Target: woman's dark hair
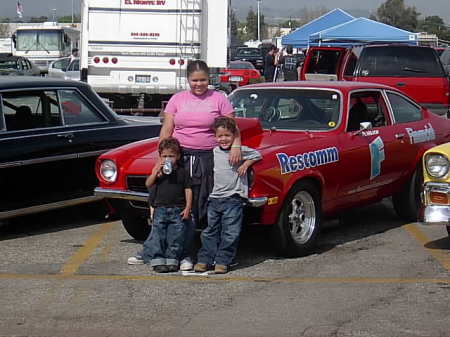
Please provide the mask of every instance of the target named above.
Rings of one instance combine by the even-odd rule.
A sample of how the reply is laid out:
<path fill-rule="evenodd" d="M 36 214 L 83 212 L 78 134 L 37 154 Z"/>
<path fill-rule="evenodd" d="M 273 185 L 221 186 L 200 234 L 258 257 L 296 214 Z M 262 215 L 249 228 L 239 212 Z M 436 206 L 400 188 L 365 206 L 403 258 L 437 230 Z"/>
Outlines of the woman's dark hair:
<path fill-rule="evenodd" d="M 169 137 L 164 139 L 159 143 L 158 150 L 159 154 L 160 154 L 165 150 L 169 149 L 173 151 L 177 154 L 181 154 L 181 147 L 179 142 L 176 138 L 172 137 Z"/>
<path fill-rule="evenodd" d="M 214 122 L 213 128 L 215 132 L 216 132 L 219 127 L 223 128 L 231 132 L 235 135 L 237 134 L 237 126 L 235 120 L 232 118 L 223 116 L 221 117 L 217 117 Z"/>
<path fill-rule="evenodd" d="M 190 77 L 192 74 L 193 73 L 197 71 L 202 71 L 209 75 L 209 68 L 205 62 L 201 60 L 192 60 L 194 61 L 189 61 L 187 67 L 187 77 Z"/>

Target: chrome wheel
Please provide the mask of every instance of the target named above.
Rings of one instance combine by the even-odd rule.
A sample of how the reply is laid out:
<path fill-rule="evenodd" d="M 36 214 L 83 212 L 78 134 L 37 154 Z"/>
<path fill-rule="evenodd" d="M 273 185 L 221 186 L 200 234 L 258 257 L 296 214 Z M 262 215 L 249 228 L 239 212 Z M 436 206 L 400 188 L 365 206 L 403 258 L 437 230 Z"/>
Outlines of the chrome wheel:
<path fill-rule="evenodd" d="M 293 240 L 298 244 L 305 244 L 310 240 L 314 232 L 316 225 L 316 212 L 313 195 L 306 191 L 299 191 L 293 198 L 291 202 L 291 211 L 288 216 L 288 220 L 289 230 Z"/>

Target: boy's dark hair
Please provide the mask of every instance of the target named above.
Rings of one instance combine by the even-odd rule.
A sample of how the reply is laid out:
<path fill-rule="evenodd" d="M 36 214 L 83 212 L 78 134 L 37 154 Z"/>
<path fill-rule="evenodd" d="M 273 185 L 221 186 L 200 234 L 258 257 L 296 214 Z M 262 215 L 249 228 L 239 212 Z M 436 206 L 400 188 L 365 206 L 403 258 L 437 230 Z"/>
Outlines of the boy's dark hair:
<path fill-rule="evenodd" d="M 232 118 L 223 116 L 221 117 L 217 117 L 214 122 L 213 128 L 216 133 L 217 129 L 221 127 L 232 132 L 235 136 L 237 133 L 237 126 L 235 120 Z"/>
<path fill-rule="evenodd" d="M 164 139 L 159 143 L 158 150 L 159 154 L 161 154 L 163 150 L 169 149 L 174 151 L 175 153 L 180 154 L 181 154 L 181 147 L 179 142 L 176 138 L 172 137 L 169 137 Z"/>
<path fill-rule="evenodd" d="M 189 61 L 187 67 L 187 77 L 190 77 L 192 74 L 193 73 L 197 71 L 202 71 L 209 75 L 209 68 L 205 62 L 201 60 L 195 60 L 193 61 Z"/>
<path fill-rule="evenodd" d="M 286 52 L 289 54 L 292 54 L 293 52 L 293 46 L 292 45 L 288 45 L 286 48 Z"/>

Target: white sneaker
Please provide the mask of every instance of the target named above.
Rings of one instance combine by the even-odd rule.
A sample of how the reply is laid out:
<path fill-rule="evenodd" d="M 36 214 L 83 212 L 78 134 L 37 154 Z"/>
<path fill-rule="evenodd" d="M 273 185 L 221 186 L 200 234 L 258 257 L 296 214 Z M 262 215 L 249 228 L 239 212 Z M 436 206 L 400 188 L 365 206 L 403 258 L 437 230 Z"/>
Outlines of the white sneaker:
<path fill-rule="evenodd" d="M 185 257 L 187 258 L 182 259 L 180 263 L 180 271 L 188 271 L 193 269 L 193 263 L 190 257 Z"/>
<path fill-rule="evenodd" d="M 144 261 L 141 256 L 133 256 L 129 258 L 128 257 L 127 263 L 130 265 L 139 265 L 144 264 Z"/>

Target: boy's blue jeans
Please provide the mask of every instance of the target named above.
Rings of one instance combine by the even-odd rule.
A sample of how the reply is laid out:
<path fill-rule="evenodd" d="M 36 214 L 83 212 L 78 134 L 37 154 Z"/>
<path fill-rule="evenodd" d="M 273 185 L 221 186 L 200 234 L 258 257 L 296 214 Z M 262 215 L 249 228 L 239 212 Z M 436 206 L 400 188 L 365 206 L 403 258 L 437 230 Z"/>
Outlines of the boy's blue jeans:
<path fill-rule="evenodd" d="M 143 248 L 142 257 L 145 263 L 149 263 L 153 266 L 160 265 L 178 265 L 183 250 L 184 236 L 184 222 L 181 215 L 183 208 L 179 207 L 158 207 L 154 210 L 152 231 L 144 243 Z"/>
<path fill-rule="evenodd" d="M 214 263 L 227 266 L 231 264 L 236 254 L 242 225 L 243 215 L 243 198 L 236 196 L 221 198 L 210 198 L 208 202 L 207 214 L 208 218 L 208 227 L 202 231 L 201 236 L 202 246 L 198 254 L 198 263 L 210 265 Z"/>

